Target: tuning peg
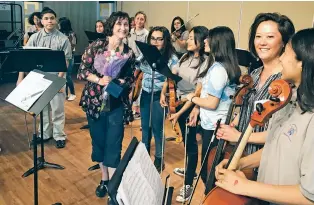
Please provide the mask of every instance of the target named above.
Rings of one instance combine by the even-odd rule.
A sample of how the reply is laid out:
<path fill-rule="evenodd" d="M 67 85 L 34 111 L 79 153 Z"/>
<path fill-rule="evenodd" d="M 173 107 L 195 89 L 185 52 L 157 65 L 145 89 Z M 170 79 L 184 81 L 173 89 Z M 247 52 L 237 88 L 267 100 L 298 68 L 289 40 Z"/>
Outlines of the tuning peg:
<path fill-rule="evenodd" d="M 264 109 L 263 104 L 261 103 L 257 103 L 256 105 L 256 109 L 259 115 L 261 115 L 261 114 Z"/>
<path fill-rule="evenodd" d="M 280 99 L 278 97 L 274 97 L 272 96 L 271 95 L 270 100 L 278 103 L 279 101 L 280 103 Z"/>

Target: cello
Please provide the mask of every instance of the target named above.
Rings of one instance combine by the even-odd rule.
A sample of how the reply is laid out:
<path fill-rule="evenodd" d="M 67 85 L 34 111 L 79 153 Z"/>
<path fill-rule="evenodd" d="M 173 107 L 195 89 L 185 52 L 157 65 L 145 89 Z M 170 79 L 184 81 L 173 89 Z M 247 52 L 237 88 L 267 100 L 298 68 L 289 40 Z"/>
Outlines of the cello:
<path fill-rule="evenodd" d="M 281 79 L 272 82 L 269 87 L 269 92 L 271 96 L 269 100 L 263 104 L 257 103 L 256 107 L 256 111 L 251 115 L 251 119 L 247 126 L 246 131 L 242 133 L 232 154 L 228 162 L 225 167 L 229 170 L 236 170 L 239 161 L 243 153 L 245 147 L 254 127 L 257 125 L 263 126 L 264 123 L 270 118 L 272 114 L 284 107 L 290 101 L 292 93 L 289 83 Z M 244 196 L 234 194 L 227 191 L 218 187 L 216 187 L 208 193 L 202 203 L 202 205 L 208 205 L 212 204 L 227 205 L 231 204 L 236 205 L 259 204 L 255 199 Z"/>
<path fill-rule="evenodd" d="M 212 149 L 211 150 L 208 157 L 208 163 L 207 168 L 208 172 L 205 193 L 207 193 L 211 190 L 212 190 L 215 184 L 215 167 L 224 159 L 229 159 L 231 155 L 233 149 L 233 145 L 229 144 L 229 143 L 222 139 L 220 139 L 217 146 Z M 229 108 L 227 116 L 225 123 L 226 125 L 230 124 L 230 123 L 234 109 L 239 106 L 246 106 L 247 102 L 246 104 L 244 98 L 246 98 L 246 95 L 250 94 L 250 92 L 253 86 L 253 80 L 251 76 L 249 75 L 243 75 L 244 76 L 241 76 L 239 82 L 244 85 L 235 93 L 235 94 L 232 100 L 232 102 Z M 244 172 L 247 177 L 247 178 L 252 179 L 254 174 L 252 169 L 249 169 Z"/>

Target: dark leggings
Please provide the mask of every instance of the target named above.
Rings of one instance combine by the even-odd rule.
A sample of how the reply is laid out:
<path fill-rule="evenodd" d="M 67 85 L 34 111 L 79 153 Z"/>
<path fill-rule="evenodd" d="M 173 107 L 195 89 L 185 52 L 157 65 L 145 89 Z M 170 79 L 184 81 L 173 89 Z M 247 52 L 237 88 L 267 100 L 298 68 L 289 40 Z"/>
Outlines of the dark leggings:
<path fill-rule="evenodd" d="M 207 171 L 208 160 L 208 156 L 210 152 L 210 150 L 214 147 L 218 145 L 218 141 L 216 137 L 215 137 L 213 142 L 210 146 L 210 148 L 206 156 L 205 155 L 212 137 L 214 132 L 214 130 L 206 130 L 202 128 L 201 127 L 202 143 L 202 152 L 201 161 L 202 163 L 205 157 L 205 161 L 202 169 L 200 174 L 201 176 L 201 178 L 204 184 L 206 184 L 208 169 Z"/>
<path fill-rule="evenodd" d="M 187 151 L 187 156 L 186 171 L 185 184 L 187 185 L 191 185 L 193 184 L 193 180 L 197 165 L 198 159 L 198 147 L 196 139 L 196 127 L 188 127 L 187 143 L 186 147 Z M 186 120 L 189 116 L 190 112 L 192 111 L 193 107 L 191 107 L 178 118 L 178 122 L 183 136 L 183 142 L 185 143 Z M 181 109 L 183 107 L 178 105 L 177 110 L 177 111 Z"/>

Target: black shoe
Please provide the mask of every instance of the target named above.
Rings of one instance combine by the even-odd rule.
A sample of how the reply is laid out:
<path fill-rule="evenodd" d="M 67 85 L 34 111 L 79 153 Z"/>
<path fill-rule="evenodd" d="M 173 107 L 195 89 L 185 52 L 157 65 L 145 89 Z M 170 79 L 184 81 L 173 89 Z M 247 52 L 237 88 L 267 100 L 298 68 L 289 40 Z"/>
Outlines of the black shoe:
<path fill-rule="evenodd" d="M 88 124 L 83 126 L 79 129 L 89 129 L 89 125 Z"/>
<path fill-rule="evenodd" d="M 60 149 L 65 147 L 66 143 L 66 141 L 64 140 L 57 140 L 56 143 L 56 148 Z"/>
<path fill-rule="evenodd" d="M 161 158 L 155 157 L 154 164 L 158 172 L 161 172 Z M 162 170 L 166 169 L 165 168 L 165 165 L 163 162 Z"/>
<path fill-rule="evenodd" d="M 101 180 L 99 185 L 97 187 L 95 192 L 96 196 L 100 198 L 104 197 L 107 193 L 107 188 L 108 180 L 106 181 Z"/>
<path fill-rule="evenodd" d="M 101 169 L 100 168 L 99 164 L 96 164 L 94 165 L 90 167 L 89 167 L 88 171 L 92 171 L 97 169 Z"/>

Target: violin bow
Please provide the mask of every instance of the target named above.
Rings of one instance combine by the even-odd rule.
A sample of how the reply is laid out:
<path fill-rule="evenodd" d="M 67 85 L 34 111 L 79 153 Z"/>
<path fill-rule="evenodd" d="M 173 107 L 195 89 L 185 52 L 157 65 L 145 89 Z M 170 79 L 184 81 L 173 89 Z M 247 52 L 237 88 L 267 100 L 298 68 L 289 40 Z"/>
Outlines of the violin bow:
<path fill-rule="evenodd" d="M 184 173 L 183 188 L 184 189 L 183 192 L 183 198 L 184 200 L 185 199 L 186 189 L 185 181 L 186 177 L 186 173 L 187 169 L 186 171 L 187 153 L 187 139 L 189 130 L 188 125 L 189 121 L 189 117 L 187 117 L 185 127 L 185 137 L 184 142 L 185 140 L 185 144 L 184 148 L 185 146 L 184 161 Z M 185 200 L 182 201 L 182 204 L 185 204 Z"/>
<path fill-rule="evenodd" d="M 166 107 L 163 107 L 163 130 L 162 145 L 162 152 L 161 163 L 161 167 L 160 176 L 162 176 L 163 169 L 164 155 L 165 138 L 165 125 L 166 111 Z"/>
<path fill-rule="evenodd" d="M 181 25 L 181 27 L 172 32 L 171 35 L 178 31 L 185 25 L 193 19 L 199 15 L 199 13 L 197 14 L 188 20 L 188 21 Z"/>

